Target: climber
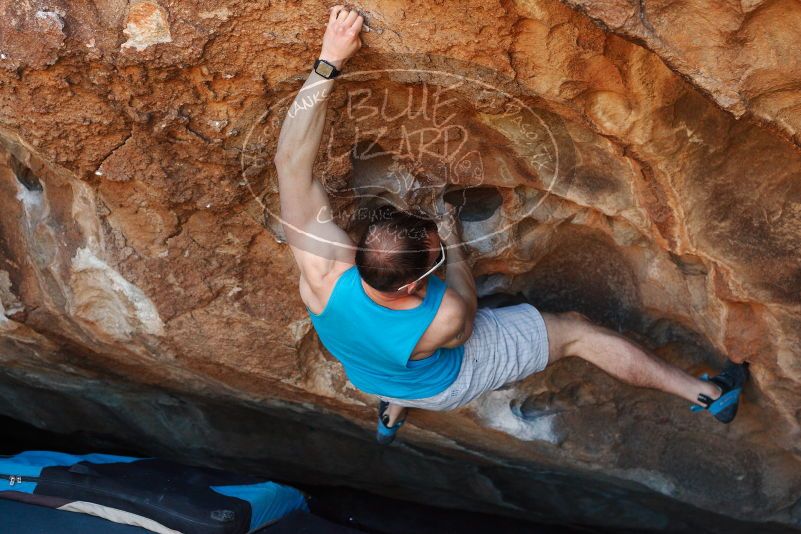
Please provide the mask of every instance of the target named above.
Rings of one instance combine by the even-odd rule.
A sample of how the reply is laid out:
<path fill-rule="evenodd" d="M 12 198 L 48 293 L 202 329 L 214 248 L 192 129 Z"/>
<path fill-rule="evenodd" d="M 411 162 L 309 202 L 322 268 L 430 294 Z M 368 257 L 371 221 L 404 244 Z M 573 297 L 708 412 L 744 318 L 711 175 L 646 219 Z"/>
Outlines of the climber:
<path fill-rule="evenodd" d="M 734 419 L 742 388 L 748 376 L 747 365 L 730 362 L 715 378 L 696 378 L 652 355 L 616 333 L 592 324 L 579 313 L 543 314 L 529 304 L 479 310 L 470 261 L 459 240 L 459 222 L 451 209 L 436 222 L 385 206 L 374 210 L 358 246 L 335 224 L 325 187 L 312 176 L 313 164 L 321 142 L 329 94 L 346 61 L 361 47 L 362 16 L 355 10 L 336 5 L 331 10 L 319 57 L 283 123 L 274 160 L 278 174 L 282 224 L 300 272 L 299 291 L 323 345 L 342 363 L 349 379 L 357 388 L 380 398 L 376 438 L 382 443 L 390 443 L 405 419 L 407 407 L 435 410 L 452 410 L 487 392 L 540 371 L 563 358 L 579 356 L 619 379 L 633 385 L 661 390 L 691 401 L 695 409 L 708 411 L 725 424 Z M 444 264 L 446 273 L 444 281 L 434 273 Z"/>

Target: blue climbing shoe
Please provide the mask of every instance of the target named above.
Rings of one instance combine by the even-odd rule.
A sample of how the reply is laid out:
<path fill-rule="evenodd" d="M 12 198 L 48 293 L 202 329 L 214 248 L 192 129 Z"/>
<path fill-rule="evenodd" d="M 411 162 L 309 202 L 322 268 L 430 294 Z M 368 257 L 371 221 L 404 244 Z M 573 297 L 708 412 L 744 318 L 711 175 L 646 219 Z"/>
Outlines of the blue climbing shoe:
<path fill-rule="evenodd" d="M 380 401 L 379 405 L 376 438 L 377 442 L 382 445 L 388 445 L 393 442 L 398 431 L 405 422 L 405 416 L 397 421 L 392 427 L 388 426 L 389 416 L 386 412 L 390 404 L 384 401 Z"/>
<path fill-rule="evenodd" d="M 705 373 L 699 378 L 717 385 L 721 390 L 721 395 L 716 399 L 712 399 L 706 395 L 700 394 L 697 400 L 705 406 L 692 405 L 691 410 L 695 412 L 706 410 L 721 422 L 727 424 L 731 422 L 736 416 L 742 389 L 749 377 L 748 363 L 737 364 L 728 360 L 721 373 L 711 378 Z"/>

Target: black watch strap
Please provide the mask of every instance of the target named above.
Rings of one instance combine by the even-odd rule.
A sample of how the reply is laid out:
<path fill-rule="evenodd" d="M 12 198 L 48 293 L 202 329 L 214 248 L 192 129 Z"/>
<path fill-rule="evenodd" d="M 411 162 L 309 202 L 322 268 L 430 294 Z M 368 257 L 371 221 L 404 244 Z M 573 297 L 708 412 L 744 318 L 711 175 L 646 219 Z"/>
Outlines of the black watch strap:
<path fill-rule="evenodd" d="M 319 75 L 323 77 L 328 79 L 332 79 L 339 75 L 341 71 L 336 68 L 335 66 L 325 60 L 321 59 L 317 59 L 314 64 L 314 71 Z"/>

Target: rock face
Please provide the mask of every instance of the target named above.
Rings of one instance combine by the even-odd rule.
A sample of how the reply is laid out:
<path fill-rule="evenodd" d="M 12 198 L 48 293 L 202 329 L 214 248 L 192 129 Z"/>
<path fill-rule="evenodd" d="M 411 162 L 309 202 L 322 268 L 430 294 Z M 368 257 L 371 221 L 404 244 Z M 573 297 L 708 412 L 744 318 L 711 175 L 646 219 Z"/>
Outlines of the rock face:
<path fill-rule="evenodd" d="M 736 424 L 724 428 L 664 394 L 626 387 L 586 364 L 569 360 L 450 414 L 413 413 L 400 446 L 382 450 L 372 444 L 374 399 L 355 390 L 315 337 L 297 292 L 297 271 L 283 242 L 272 158 L 279 126 L 319 47 L 327 5 L 309 2 L 38 1 L 0 1 L 0 251 L 0 412 L 55 430 L 132 443 L 154 454 L 269 473 L 286 479 L 355 485 L 402 497 L 541 520 L 631 528 L 764 531 L 801 526 L 801 154 L 798 150 L 798 3 L 788 2 L 693 4 L 558 1 L 463 2 L 456 17 L 452 6 L 431 2 L 361 3 L 371 29 L 333 94 L 316 171 L 335 200 L 341 224 L 357 231 L 359 210 L 374 201 L 375 190 L 413 208 L 430 209 L 446 188 L 459 202 L 485 305 L 526 300 L 548 311 L 576 310 L 647 345 L 662 357 L 695 373 L 718 367 L 725 357 L 752 362 L 753 380 Z"/>
<path fill-rule="evenodd" d="M 660 55 L 665 62 L 709 95 L 722 107 L 738 117 L 747 115 L 771 127 L 797 145 L 801 145 L 801 90 L 801 43 L 797 38 L 797 29 L 801 24 L 801 4 L 792 0 L 782 1 L 747 0 L 715 2 L 692 1 L 678 3 L 644 0 L 640 1 L 620 0 L 597 2 L 586 0 L 566 0 L 566 3 L 587 13 L 606 28 L 643 44 Z"/>

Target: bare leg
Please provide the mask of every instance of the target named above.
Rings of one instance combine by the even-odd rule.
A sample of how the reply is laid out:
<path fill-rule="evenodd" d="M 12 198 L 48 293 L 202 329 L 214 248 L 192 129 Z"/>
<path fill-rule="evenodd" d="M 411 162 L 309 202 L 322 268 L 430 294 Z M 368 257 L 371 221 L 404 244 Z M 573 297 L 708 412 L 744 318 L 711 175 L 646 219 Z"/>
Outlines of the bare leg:
<path fill-rule="evenodd" d="M 388 425 L 389 427 L 394 426 L 397 420 L 401 419 L 406 414 L 406 408 L 395 404 L 390 403 L 385 413 L 388 415 L 389 419 Z"/>
<path fill-rule="evenodd" d="M 562 314 L 543 314 L 549 339 L 549 364 L 564 357 L 576 356 L 592 363 L 616 378 L 632 385 L 660 390 L 681 397 L 697 404 L 698 395 L 702 393 L 715 400 L 721 395 L 718 387 L 695 377 L 647 352 L 631 341 L 610 330 L 593 324 L 582 315 L 574 312 Z"/>

